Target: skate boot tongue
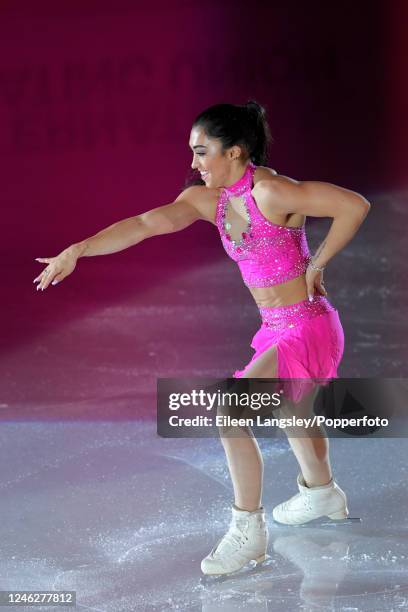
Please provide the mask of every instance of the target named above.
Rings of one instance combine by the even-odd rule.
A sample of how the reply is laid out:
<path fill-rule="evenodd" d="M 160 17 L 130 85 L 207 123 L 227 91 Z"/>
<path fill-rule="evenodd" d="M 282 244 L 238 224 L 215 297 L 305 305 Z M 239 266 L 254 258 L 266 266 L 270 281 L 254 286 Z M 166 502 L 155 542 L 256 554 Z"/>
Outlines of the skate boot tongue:
<path fill-rule="evenodd" d="M 232 519 L 228 531 L 219 541 L 206 558 L 202 560 L 201 567 L 204 574 L 224 574 L 236 571 L 242 568 L 249 560 L 254 560 L 258 563 L 265 560 L 268 537 L 268 531 L 265 523 L 264 510 L 262 508 L 254 512 L 243 511 L 233 507 L 232 510 Z"/>
<path fill-rule="evenodd" d="M 228 531 L 225 535 L 219 542 L 215 548 L 213 556 L 216 557 L 223 557 L 224 555 L 228 555 L 240 549 L 241 547 L 247 539 L 244 533 L 245 524 L 241 519 L 240 524 L 238 524 L 230 527 Z"/>
<path fill-rule="evenodd" d="M 248 518 L 251 513 L 247 511 L 240 510 L 233 506 L 232 509 L 232 519 L 228 531 L 214 548 L 214 556 L 220 556 L 227 555 L 235 551 L 240 549 L 243 544 L 247 539 L 246 532 L 248 528 L 249 522 Z"/>

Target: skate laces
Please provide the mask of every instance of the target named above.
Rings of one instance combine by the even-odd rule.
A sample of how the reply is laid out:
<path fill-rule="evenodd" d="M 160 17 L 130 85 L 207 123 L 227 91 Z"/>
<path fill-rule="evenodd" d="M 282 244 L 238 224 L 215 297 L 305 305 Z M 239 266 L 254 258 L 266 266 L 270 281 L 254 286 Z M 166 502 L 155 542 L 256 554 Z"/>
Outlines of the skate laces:
<path fill-rule="evenodd" d="M 305 506 L 307 510 L 312 510 L 311 498 L 310 494 L 304 494 L 303 501 Z"/>
<path fill-rule="evenodd" d="M 241 548 L 249 539 L 243 530 L 249 525 L 248 519 L 242 519 L 236 519 L 230 526 L 228 531 L 217 543 L 213 549 L 212 554 L 213 556 L 217 556 L 225 551 L 230 552 Z"/>

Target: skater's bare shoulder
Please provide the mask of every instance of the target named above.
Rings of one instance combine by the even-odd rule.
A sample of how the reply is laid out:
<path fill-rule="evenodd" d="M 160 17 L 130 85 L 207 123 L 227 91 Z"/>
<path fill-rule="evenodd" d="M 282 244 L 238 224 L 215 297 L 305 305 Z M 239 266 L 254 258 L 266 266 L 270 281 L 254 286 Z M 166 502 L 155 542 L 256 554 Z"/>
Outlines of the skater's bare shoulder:
<path fill-rule="evenodd" d="M 278 174 L 276 170 L 265 166 L 257 166 L 254 175 L 254 184 L 262 180 L 270 180 L 277 176 Z"/>
<path fill-rule="evenodd" d="M 207 221 L 215 225 L 215 219 L 217 203 L 222 189 L 216 188 L 209 188 L 204 185 L 194 185 L 189 187 L 188 187 L 176 198 L 175 202 L 183 201 L 189 204 L 197 213 L 199 219 Z"/>

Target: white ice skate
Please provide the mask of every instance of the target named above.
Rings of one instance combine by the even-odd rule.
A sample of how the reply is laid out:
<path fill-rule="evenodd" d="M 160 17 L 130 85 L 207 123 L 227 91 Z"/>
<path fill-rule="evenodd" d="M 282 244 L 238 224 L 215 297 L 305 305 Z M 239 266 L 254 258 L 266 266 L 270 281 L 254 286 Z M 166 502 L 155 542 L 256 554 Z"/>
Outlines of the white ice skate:
<path fill-rule="evenodd" d="M 201 569 L 204 574 L 209 575 L 215 575 L 226 574 L 237 571 L 246 565 L 249 561 L 253 560 L 259 563 L 265 560 L 268 541 L 268 530 L 265 521 L 264 507 L 252 512 L 237 509 L 232 506 L 232 518 L 228 532 L 221 539 L 211 551 L 208 556 L 203 559 L 201 563 Z"/>
<path fill-rule="evenodd" d="M 287 501 L 276 506 L 273 510 L 273 517 L 275 521 L 290 525 L 303 524 L 321 517 L 326 516 L 334 520 L 346 519 L 349 513 L 347 506 L 347 499 L 344 492 L 333 479 L 326 485 L 307 488 L 302 474 L 300 473 L 297 478 L 299 492 Z"/>

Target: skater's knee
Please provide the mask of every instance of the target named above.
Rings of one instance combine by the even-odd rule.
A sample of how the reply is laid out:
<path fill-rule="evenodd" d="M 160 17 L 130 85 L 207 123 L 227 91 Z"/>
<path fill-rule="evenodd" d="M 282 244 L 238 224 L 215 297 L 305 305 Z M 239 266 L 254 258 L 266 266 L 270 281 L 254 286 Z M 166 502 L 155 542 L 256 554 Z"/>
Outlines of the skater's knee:
<path fill-rule="evenodd" d="M 230 440 L 233 440 L 234 438 L 253 437 L 254 435 L 250 427 L 248 426 L 223 426 L 218 428 L 222 444 L 225 446 L 231 444 Z"/>

